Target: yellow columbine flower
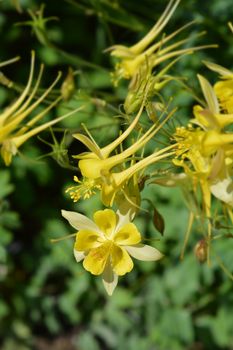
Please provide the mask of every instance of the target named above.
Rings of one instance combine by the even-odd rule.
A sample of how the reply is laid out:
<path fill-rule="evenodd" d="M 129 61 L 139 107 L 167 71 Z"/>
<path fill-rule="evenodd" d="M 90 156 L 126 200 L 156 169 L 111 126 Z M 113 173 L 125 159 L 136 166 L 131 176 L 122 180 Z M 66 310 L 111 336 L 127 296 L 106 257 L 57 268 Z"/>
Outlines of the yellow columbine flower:
<path fill-rule="evenodd" d="M 97 178 L 85 178 L 85 176 L 81 182 L 76 176 L 74 181 L 79 183 L 79 185 L 69 187 L 66 191 L 70 193 L 71 197 L 75 203 L 81 198 L 86 199 L 96 193 L 96 190 L 100 190 L 102 203 L 106 206 L 113 206 L 114 202 L 119 207 L 119 211 L 124 214 L 126 212 L 130 210 L 134 213 L 137 212 L 140 206 L 140 194 L 138 180 L 138 173 L 150 165 L 175 154 L 175 152 L 171 150 L 177 146 L 172 145 L 154 153 L 138 162 L 133 164 L 121 171 L 117 172 L 110 171 L 105 173 L 103 172 L 101 176 Z"/>
<path fill-rule="evenodd" d="M 128 214 L 124 216 L 109 209 L 96 211 L 93 216 L 94 222 L 89 219 L 85 216 L 79 213 L 62 210 L 62 214 L 76 230 L 78 230 L 74 247 L 74 254 L 77 262 L 83 261 L 83 267 L 94 275 L 102 275 L 104 287 L 109 295 L 112 294 L 118 282 L 118 276 L 122 276 L 129 272 L 133 269 L 133 262 L 130 255 L 138 260 L 151 261 L 156 261 L 162 258 L 163 255 L 156 249 L 150 246 L 141 243 L 142 237 L 134 224 L 130 222 Z"/>
<path fill-rule="evenodd" d="M 233 83 L 233 74 L 225 68 L 213 63 L 205 62 L 208 68 L 220 74 L 224 81 L 215 84 L 214 89 L 211 85 L 204 77 L 198 75 L 199 81 L 208 107 L 205 109 L 200 106 L 194 106 L 194 112 L 195 118 L 191 121 L 200 126 L 203 130 L 196 131 L 192 130 L 192 132 L 186 130 L 186 137 L 183 138 L 183 147 L 185 139 L 187 153 L 183 153 L 183 158 L 187 157 L 191 161 L 192 165 L 197 173 L 206 179 L 205 192 L 210 192 L 216 197 L 230 206 L 233 206 L 233 182 L 232 177 L 233 173 L 232 166 L 233 132 L 226 131 L 226 127 L 232 125 L 233 121 L 233 114 L 225 114 L 222 112 L 231 112 L 230 108 L 228 108 L 233 100 L 233 95 L 224 92 L 225 86 L 231 86 L 231 80 Z M 183 162 L 183 166 L 186 167 L 186 173 L 190 172 L 188 165 Z M 200 169 L 199 164 L 205 165 Z M 225 107 L 223 107 L 223 99 L 225 102 Z M 189 139 L 189 144 L 186 143 Z"/>
<path fill-rule="evenodd" d="M 170 19 L 179 3 L 180 3 L 180 0 L 170 0 L 165 10 L 157 22 L 144 38 L 134 45 L 130 47 L 128 47 L 121 45 L 115 45 L 109 48 L 111 51 L 111 55 L 119 59 L 119 63 L 116 64 L 115 71 L 116 76 L 115 80 L 116 84 L 120 78 L 130 79 L 141 70 L 142 72 L 145 71 L 147 66 L 152 68 L 171 58 L 191 53 L 197 50 L 208 47 L 217 47 L 214 45 L 210 45 L 180 49 L 176 49 L 190 40 L 190 38 L 179 41 L 163 48 L 164 44 L 165 44 L 193 23 L 192 21 L 168 36 L 164 35 L 162 37 L 157 43 L 153 43 L 158 36 L 162 31 Z"/>
<path fill-rule="evenodd" d="M 59 97 L 36 115 L 30 120 L 26 118 L 44 101 L 58 81 L 60 79 L 61 73 L 59 73 L 56 79 L 50 86 L 41 96 L 37 97 L 38 90 L 43 71 L 43 65 L 41 66 L 37 80 L 33 88 L 32 86 L 33 76 L 34 75 L 35 53 L 32 51 L 30 74 L 25 88 L 17 100 L 0 114 L 0 141 L 1 155 L 6 165 L 10 165 L 12 158 L 18 151 L 19 147 L 31 137 L 69 116 L 80 109 L 77 109 L 51 121 L 36 127 L 33 126 L 41 119 L 60 101 L 62 97 Z"/>
<path fill-rule="evenodd" d="M 170 152 L 174 145 L 170 146 L 158 151 L 136 163 L 134 158 L 132 159 L 137 151 L 145 145 L 163 126 L 166 122 L 173 114 L 175 110 L 168 114 L 163 121 L 154 125 L 132 145 L 123 151 L 113 156 L 110 155 L 114 149 L 124 141 L 137 124 L 143 109 L 143 103 L 138 113 L 128 128 L 115 140 L 107 146 L 100 148 L 92 138 L 81 134 L 72 135 L 77 139 L 83 143 L 92 152 L 86 152 L 73 157 L 80 159 L 78 165 L 80 169 L 83 179 L 78 186 L 73 186 L 67 189 L 74 201 L 78 201 L 81 198 L 89 198 L 97 189 L 101 190 L 101 195 L 102 201 L 105 206 L 112 206 L 115 201 L 124 212 L 130 207 L 136 211 L 140 204 L 140 198 L 138 185 L 135 181 L 138 172 L 150 165 L 175 153 Z M 127 167 L 128 161 L 131 161 L 131 165 Z M 121 171 L 118 169 L 124 169 Z"/>

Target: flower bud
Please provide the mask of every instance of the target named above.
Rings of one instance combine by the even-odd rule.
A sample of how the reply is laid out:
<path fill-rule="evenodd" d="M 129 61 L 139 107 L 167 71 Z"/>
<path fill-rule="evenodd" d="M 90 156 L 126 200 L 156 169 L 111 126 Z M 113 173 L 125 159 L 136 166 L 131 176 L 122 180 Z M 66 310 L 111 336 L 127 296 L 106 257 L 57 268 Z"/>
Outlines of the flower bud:
<path fill-rule="evenodd" d="M 207 257 L 207 242 L 203 239 L 199 241 L 198 241 L 194 249 L 194 253 L 197 259 L 200 263 L 204 263 L 206 261 Z"/>
<path fill-rule="evenodd" d="M 73 70 L 70 66 L 68 72 L 68 73 L 62 85 L 61 90 L 61 94 L 64 100 L 67 101 L 71 98 L 75 90 L 75 82 L 74 77 Z"/>

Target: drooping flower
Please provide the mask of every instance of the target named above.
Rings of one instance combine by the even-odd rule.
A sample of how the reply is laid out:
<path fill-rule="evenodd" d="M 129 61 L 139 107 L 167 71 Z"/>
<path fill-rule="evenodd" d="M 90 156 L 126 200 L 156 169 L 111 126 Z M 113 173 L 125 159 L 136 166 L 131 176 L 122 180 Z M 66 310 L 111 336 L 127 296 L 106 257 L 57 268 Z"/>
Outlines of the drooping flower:
<path fill-rule="evenodd" d="M 41 66 L 37 80 L 33 88 L 32 86 L 34 73 L 35 58 L 35 54 L 33 50 L 31 58 L 31 66 L 28 81 L 25 88 L 17 100 L 0 114 L 0 141 L 1 155 L 6 165 L 10 165 L 13 156 L 17 154 L 19 147 L 30 138 L 38 133 L 80 110 L 77 109 L 53 120 L 38 126 L 33 126 L 39 121 L 63 98 L 60 96 L 46 107 L 40 111 L 30 119 L 28 118 L 34 110 L 44 101 L 60 78 L 61 74 L 60 72 L 54 81 L 44 93 L 38 97 L 38 90 L 42 76 L 44 66 Z"/>
<path fill-rule="evenodd" d="M 127 167 L 120 171 L 119 170 L 104 172 L 97 178 L 83 178 L 79 185 L 72 186 L 65 191 L 70 193 L 72 199 L 76 202 L 81 198 L 85 199 L 88 198 L 98 190 L 101 190 L 101 200 L 104 205 L 112 207 L 114 203 L 118 206 L 121 213 L 131 210 L 135 214 L 138 210 L 140 206 L 140 193 L 138 179 L 138 173 L 145 170 L 148 167 L 153 164 L 169 157 L 176 153 L 172 150 L 177 146 L 171 145 L 150 155 Z"/>
<path fill-rule="evenodd" d="M 109 209 L 106 209 L 95 212 L 93 217 L 94 221 L 79 213 L 62 210 L 63 217 L 67 219 L 72 227 L 78 230 L 74 247 L 74 254 L 77 262 L 83 261 L 83 267 L 94 275 L 102 275 L 103 283 L 108 295 L 112 294 L 118 282 L 118 276 L 122 276 L 129 272 L 133 269 L 133 262 L 130 256 L 142 261 L 156 261 L 162 258 L 162 254 L 157 249 L 145 244 L 141 243 L 142 239 L 141 235 L 137 228 L 129 219 L 129 213 L 124 216 Z"/>
<path fill-rule="evenodd" d="M 133 156 L 136 152 L 148 143 L 151 138 L 160 130 L 169 118 L 174 114 L 175 110 L 168 114 L 168 116 L 162 121 L 154 125 L 142 136 L 137 140 L 131 146 L 119 153 L 111 156 L 111 152 L 125 139 L 134 128 L 139 117 L 142 111 L 142 107 L 134 120 L 124 133 L 123 133 L 114 141 L 108 145 L 101 149 L 98 146 L 95 142 L 84 135 L 78 134 L 72 135 L 77 139 L 83 143 L 92 152 L 87 152 L 72 157 L 80 159 L 78 165 L 80 169 L 82 175 L 87 178 L 93 179 L 97 179 L 103 175 L 106 177 L 109 171 L 116 166 L 123 163 L 128 162 L 129 158 Z"/>

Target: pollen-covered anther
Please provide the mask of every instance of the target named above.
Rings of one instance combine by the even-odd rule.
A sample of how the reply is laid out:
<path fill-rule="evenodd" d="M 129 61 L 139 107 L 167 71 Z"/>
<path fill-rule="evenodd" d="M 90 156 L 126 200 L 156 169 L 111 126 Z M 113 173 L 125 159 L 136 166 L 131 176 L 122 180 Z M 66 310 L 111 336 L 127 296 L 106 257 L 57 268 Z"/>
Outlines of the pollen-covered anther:
<path fill-rule="evenodd" d="M 83 179 L 84 180 L 80 181 L 77 176 L 74 176 L 74 181 L 80 184 L 81 185 L 73 186 L 69 187 L 65 192 L 70 194 L 71 199 L 75 202 L 76 202 L 81 199 L 89 199 L 92 195 L 96 194 L 96 190 L 101 190 L 101 185 L 96 180 L 92 179 L 83 178 Z"/>

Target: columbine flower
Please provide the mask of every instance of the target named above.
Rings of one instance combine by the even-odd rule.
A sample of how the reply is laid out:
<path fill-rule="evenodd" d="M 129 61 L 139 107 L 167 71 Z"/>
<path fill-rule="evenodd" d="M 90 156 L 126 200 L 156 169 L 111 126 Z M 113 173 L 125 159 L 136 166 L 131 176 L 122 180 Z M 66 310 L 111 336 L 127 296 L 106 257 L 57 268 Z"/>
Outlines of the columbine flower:
<path fill-rule="evenodd" d="M 195 193 L 199 183 L 201 189 L 202 195 L 204 212 L 207 219 L 211 219 L 211 194 L 224 202 L 229 206 L 233 206 L 233 182 L 231 177 L 232 171 L 232 154 L 233 134 L 222 133 L 216 130 L 206 131 L 198 129 L 181 127 L 176 129 L 175 139 L 178 145 L 177 152 L 177 158 L 172 160 L 175 165 L 183 167 L 185 174 L 192 180 Z M 210 243 L 212 235 L 211 230 L 211 223 L 209 220 L 208 225 L 208 239 Z M 209 246 L 208 249 L 208 263 L 209 261 Z"/>
<path fill-rule="evenodd" d="M 161 259 L 163 255 L 156 249 L 150 246 L 141 243 L 142 237 L 134 224 L 130 222 L 129 215 L 123 216 L 109 209 L 96 211 L 93 216 L 94 222 L 89 219 L 85 216 L 79 213 L 62 210 L 62 214 L 76 230 L 78 230 L 74 247 L 74 254 L 77 262 L 83 261 L 83 267 L 94 275 L 102 275 L 104 287 L 109 295 L 112 294 L 118 282 L 118 276 L 122 276 L 129 272 L 133 269 L 133 262 L 130 255 L 138 260 L 151 261 L 155 261 Z"/>
<path fill-rule="evenodd" d="M 81 198 L 89 198 L 97 189 L 101 190 L 101 197 L 102 201 L 105 206 L 112 206 L 115 201 L 123 212 L 130 208 L 134 208 L 134 212 L 138 210 L 140 203 L 140 198 L 138 184 L 135 180 L 138 173 L 150 165 L 174 154 L 171 150 L 176 145 L 169 146 L 155 152 L 151 155 L 136 162 L 134 158 L 135 153 L 141 148 L 160 130 L 167 120 L 174 114 L 174 110 L 159 124 L 155 124 L 142 136 L 132 145 L 118 154 L 111 156 L 110 154 L 116 146 L 118 146 L 129 134 L 135 124 L 135 120 L 139 118 L 141 110 L 132 123 L 115 141 L 101 149 L 97 145 L 94 140 L 87 137 L 81 134 L 75 134 L 74 137 L 78 139 L 88 147 L 91 152 L 87 152 L 73 157 L 80 159 L 78 165 L 84 178 L 78 186 L 73 186 L 67 189 L 72 198 L 75 202 Z M 131 164 L 128 166 L 129 161 Z"/>
<path fill-rule="evenodd" d="M 233 102 L 233 84 L 232 87 L 232 97 L 230 91 L 230 82 L 233 81 L 233 74 L 225 68 L 213 63 L 205 62 L 208 68 L 219 73 L 224 81 L 215 84 L 213 88 L 209 82 L 199 74 L 198 78 L 207 104 L 206 108 L 199 106 L 194 106 L 194 111 L 195 119 L 192 119 L 192 122 L 200 126 L 203 130 L 192 130 L 186 131 L 186 135 L 183 139 L 183 147 L 185 139 L 187 153 L 183 153 L 183 157 L 189 158 L 195 171 L 199 171 L 199 176 L 205 177 L 207 183 L 205 192 L 211 191 L 214 196 L 232 207 L 233 204 L 232 155 L 233 133 L 225 128 L 233 124 L 233 114 L 227 114 L 223 112 L 230 112 L 230 107 Z M 225 90 L 229 83 L 229 93 Z M 198 164 L 204 166 L 201 170 Z M 180 129 L 177 134 L 178 135 L 182 129 Z M 188 170 L 186 163 L 186 172 Z"/>
<path fill-rule="evenodd" d="M 170 19 L 179 3 L 181 0 L 171 0 L 163 13 L 157 22 L 144 38 L 134 45 L 130 47 L 128 47 L 121 45 L 115 45 L 109 48 L 111 51 L 111 55 L 120 59 L 115 68 L 116 74 L 115 82 L 117 83 L 119 79 L 123 78 L 128 79 L 132 78 L 140 70 L 146 70 L 146 66 L 154 67 L 171 58 L 191 53 L 197 50 L 208 47 L 217 47 L 214 45 L 186 48 L 177 50 L 177 48 L 189 41 L 189 38 L 177 42 L 168 46 L 163 47 L 164 45 L 182 31 L 192 24 L 193 22 L 189 23 L 168 36 L 164 35 L 162 37 L 158 42 L 154 43 L 154 41 L 162 31 Z"/>
<path fill-rule="evenodd" d="M 12 158 L 18 151 L 19 147 L 31 137 L 69 116 L 80 109 L 77 109 L 51 121 L 35 127 L 33 126 L 41 119 L 60 101 L 62 97 L 59 97 L 36 115 L 30 120 L 26 119 L 46 98 L 49 94 L 60 78 L 61 74 L 59 73 L 56 79 L 50 86 L 41 96 L 37 97 L 38 90 L 43 71 L 43 65 L 41 66 L 37 80 L 33 88 L 32 86 L 33 76 L 34 75 L 35 53 L 32 52 L 30 73 L 26 87 L 16 101 L 0 114 L 0 141 L 1 155 L 6 165 L 10 165 Z"/>
<path fill-rule="evenodd" d="M 172 150 L 175 146 L 174 144 L 154 153 L 138 162 L 131 165 L 127 168 L 125 167 L 122 171 L 114 172 L 115 171 L 102 172 L 101 176 L 97 178 L 84 178 L 78 186 L 72 186 L 65 191 L 70 193 L 72 199 L 76 202 L 82 197 L 84 199 L 89 198 L 97 189 L 101 191 L 101 200 L 104 205 L 112 207 L 115 202 L 122 214 L 130 210 L 134 213 L 138 211 L 140 204 L 140 194 L 137 174 L 142 171 L 147 167 L 159 161 L 175 154 Z"/>

